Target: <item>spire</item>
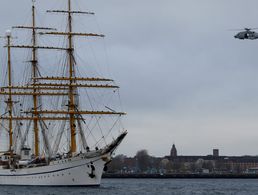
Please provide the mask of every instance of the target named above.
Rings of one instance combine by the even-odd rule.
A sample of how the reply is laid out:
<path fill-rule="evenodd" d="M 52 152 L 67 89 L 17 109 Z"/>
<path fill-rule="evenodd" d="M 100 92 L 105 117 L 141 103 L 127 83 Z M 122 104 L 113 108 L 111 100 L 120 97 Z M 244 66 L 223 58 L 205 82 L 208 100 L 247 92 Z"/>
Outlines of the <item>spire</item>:
<path fill-rule="evenodd" d="M 173 144 L 170 152 L 170 156 L 173 157 L 177 157 L 177 150 L 175 146 L 175 144 Z"/>

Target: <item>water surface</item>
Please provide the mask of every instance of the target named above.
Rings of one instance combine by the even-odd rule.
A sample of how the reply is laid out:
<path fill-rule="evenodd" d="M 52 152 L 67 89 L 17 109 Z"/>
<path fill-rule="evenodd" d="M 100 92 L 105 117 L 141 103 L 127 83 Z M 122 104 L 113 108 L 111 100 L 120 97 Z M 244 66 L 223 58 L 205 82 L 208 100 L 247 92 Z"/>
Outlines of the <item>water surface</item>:
<path fill-rule="evenodd" d="M 0 195 L 31 195 L 29 194 L 38 195 L 148 195 L 179 195 L 183 194 L 190 195 L 208 195 L 206 194 L 215 195 L 258 195 L 258 179 L 103 179 L 101 187 L 20 187 L 0 186 Z"/>

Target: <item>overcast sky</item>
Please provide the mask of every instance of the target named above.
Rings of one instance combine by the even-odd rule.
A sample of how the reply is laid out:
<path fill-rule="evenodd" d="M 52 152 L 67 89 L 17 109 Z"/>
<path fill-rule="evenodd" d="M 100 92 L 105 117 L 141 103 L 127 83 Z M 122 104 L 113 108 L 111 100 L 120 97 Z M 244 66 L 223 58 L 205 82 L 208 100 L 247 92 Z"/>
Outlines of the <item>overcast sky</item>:
<path fill-rule="evenodd" d="M 124 121 L 125 126 L 130 133 L 117 152 L 132 156 L 140 149 L 147 149 L 151 155 L 162 156 L 169 154 L 172 143 L 176 144 L 179 155 L 204 155 L 211 154 L 213 148 L 219 148 L 221 155 L 258 155 L 258 41 L 238 40 L 233 37 L 237 32 L 228 30 L 231 29 L 249 27 L 258 27 L 257 0 L 129 0 L 75 0 L 77 5 L 86 10 L 93 10 L 96 14 L 96 20 L 102 33 L 106 34 L 106 44 L 110 69 L 114 78 L 121 87 L 121 95 L 124 109 L 128 114 Z M 30 14 L 31 0 L 0 0 L 0 31 L 2 35 L 12 25 L 25 24 Z M 43 13 L 46 8 L 58 8 L 61 0 L 37 0 L 38 11 Z M 48 24 L 49 18 L 40 17 L 44 24 Z"/>

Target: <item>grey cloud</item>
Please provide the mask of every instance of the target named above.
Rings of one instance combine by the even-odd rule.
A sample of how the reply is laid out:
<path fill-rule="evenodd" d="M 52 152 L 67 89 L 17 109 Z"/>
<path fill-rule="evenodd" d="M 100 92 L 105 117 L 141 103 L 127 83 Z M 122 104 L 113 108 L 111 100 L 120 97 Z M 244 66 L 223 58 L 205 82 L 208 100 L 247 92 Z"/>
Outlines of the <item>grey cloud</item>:
<path fill-rule="evenodd" d="M 254 0 L 198 0 L 194 1 L 186 0 L 163 0 L 159 1 L 149 0 L 136 1 L 114 0 L 81 1 L 77 0 L 78 4 L 96 12 L 99 27 L 107 36 L 106 40 L 111 71 L 117 81 L 122 86 L 121 93 L 125 109 L 129 114 L 125 121 L 126 126 L 130 132 L 128 138 L 119 151 L 133 156 L 137 149 L 145 148 L 149 150 L 151 154 L 160 155 L 168 154 L 171 145 L 174 141 L 180 148 L 181 153 L 190 154 L 206 154 L 211 151 L 212 147 L 218 147 L 222 149 L 222 154 L 257 154 L 256 149 L 258 145 L 253 137 L 257 136 L 256 129 L 258 125 L 256 118 L 258 114 L 258 81 L 256 75 L 258 71 L 257 41 L 242 41 L 232 38 L 236 32 L 227 29 L 249 27 L 258 27 L 256 19 L 258 14 L 256 9 L 258 2 Z M 24 22 L 23 16 L 28 18 L 30 10 L 30 1 L 23 0 L 19 1 L 0 1 L 1 24 L 0 28 L 2 33 L 11 26 Z M 62 3 L 55 1 L 38 1 L 37 4 L 42 4 L 42 9 L 53 8 Z M 87 27 L 94 30 L 95 25 Z M 250 143 L 252 147 L 248 148 L 246 143 Z M 11 8 L 15 14 L 9 14 Z M 48 20 L 49 16 L 44 19 Z"/>

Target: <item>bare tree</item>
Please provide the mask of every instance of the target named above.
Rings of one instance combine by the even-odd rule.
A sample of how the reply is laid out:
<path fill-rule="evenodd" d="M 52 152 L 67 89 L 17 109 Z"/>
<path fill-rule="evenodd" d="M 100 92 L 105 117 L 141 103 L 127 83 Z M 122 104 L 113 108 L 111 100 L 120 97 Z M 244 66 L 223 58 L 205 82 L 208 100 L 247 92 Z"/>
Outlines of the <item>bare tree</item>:
<path fill-rule="evenodd" d="M 150 163 L 150 156 L 148 155 L 148 151 L 146 150 L 141 150 L 137 152 L 135 157 L 136 159 L 137 166 L 140 171 L 142 172 L 146 171 L 149 167 Z"/>
<path fill-rule="evenodd" d="M 128 158 L 124 155 L 120 154 L 121 155 L 118 155 L 114 158 L 113 159 L 111 162 L 108 166 L 108 172 L 113 173 L 118 173 L 122 171 L 123 170 L 124 160 L 126 158 Z"/>

